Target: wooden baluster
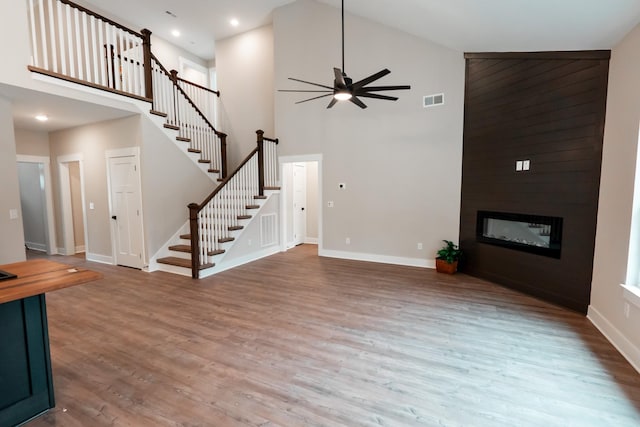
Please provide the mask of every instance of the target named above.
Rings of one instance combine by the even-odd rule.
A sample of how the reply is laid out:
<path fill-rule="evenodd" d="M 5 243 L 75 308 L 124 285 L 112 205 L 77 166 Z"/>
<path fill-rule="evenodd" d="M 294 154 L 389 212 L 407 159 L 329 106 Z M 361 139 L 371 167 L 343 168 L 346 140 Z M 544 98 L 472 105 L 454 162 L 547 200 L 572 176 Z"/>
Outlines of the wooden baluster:
<path fill-rule="evenodd" d="M 60 57 L 61 73 L 66 75 L 67 70 L 66 65 L 65 50 L 64 31 L 59 30 L 58 34 L 59 38 L 59 45 L 60 43 L 59 49 Z M 62 3 L 58 2 L 57 7 L 58 25 L 61 26 L 63 25 L 63 16 Z"/>
<path fill-rule="evenodd" d="M 221 163 L 220 168 L 221 174 L 221 178 L 226 178 L 227 174 L 227 144 L 226 142 L 227 134 L 221 132 L 219 133 L 220 141 L 220 149 Z"/>
<path fill-rule="evenodd" d="M 199 205 L 195 203 L 188 204 L 189 213 L 191 240 L 191 255 L 192 261 L 191 265 L 192 269 L 192 278 L 197 279 L 199 278 L 200 257 L 198 220 Z"/>
<path fill-rule="evenodd" d="M 141 33 L 143 37 L 143 64 L 144 70 L 145 92 L 145 98 L 153 99 L 152 71 L 151 56 L 151 31 L 147 29 L 143 29 Z"/>
<path fill-rule="evenodd" d="M 263 152 L 264 146 L 264 131 L 260 130 L 256 130 L 257 138 L 258 160 L 258 186 L 259 196 L 264 196 L 264 150 Z"/>

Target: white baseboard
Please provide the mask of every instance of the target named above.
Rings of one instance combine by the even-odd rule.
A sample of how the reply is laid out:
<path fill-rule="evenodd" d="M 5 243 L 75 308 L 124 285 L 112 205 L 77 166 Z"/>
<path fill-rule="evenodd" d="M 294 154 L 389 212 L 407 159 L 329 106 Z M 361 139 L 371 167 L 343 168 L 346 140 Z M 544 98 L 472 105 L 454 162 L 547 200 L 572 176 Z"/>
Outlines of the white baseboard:
<path fill-rule="evenodd" d="M 317 245 L 318 243 L 318 238 L 306 237 L 304 243 L 307 244 L 313 244 Z"/>
<path fill-rule="evenodd" d="M 637 347 L 630 341 L 610 322 L 596 309 L 591 304 L 588 308 L 587 317 L 594 325 L 629 362 L 639 373 L 640 371 L 640 349 Z"/>
<path fill-rule="evenodd" d="M 41 252 L 46 252 L 47 248 L 46 244 L 41 243 L 29 242 L 25 242 L 25 246 L 26 245 L 28 249 Z"/>
<path fill-rule="evenodd" d="M 81 246 L 76 246 L 75 249 L 75 253 L 84 253 L 85 251 L 85 246 L 83 245 L 79 245 Z"/>
<path fill-rule="evenodd" d="M 389 256 L 374 254 L 341 251 L 329 250 L 323 250 L 319 250 L 319 256 L 344 259 L 381 263 L 416 267 L 429 268 L 435 268 L 435 259 L 410 258 Z"/>
<path fill-rule="evenodd" d="M 112 256 L 108 256 L 97 254 L 89 253 L 87 252 L 85 256 L 86 260 L 89 261 L 101 263 L 106 264 L 113 265 L 115 264 L 114 260 Z"/>

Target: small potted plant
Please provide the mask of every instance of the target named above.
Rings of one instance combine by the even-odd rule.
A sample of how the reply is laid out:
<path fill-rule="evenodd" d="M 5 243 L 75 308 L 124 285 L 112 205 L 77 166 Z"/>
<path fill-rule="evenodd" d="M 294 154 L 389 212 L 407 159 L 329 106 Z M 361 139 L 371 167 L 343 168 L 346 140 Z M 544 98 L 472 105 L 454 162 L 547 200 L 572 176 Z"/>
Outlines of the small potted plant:
<path fill-rule="evenodd" d="M 458 261 L 462 253 L 458 246 L 451 241 L 447 240 L 442 240 L 445 244 L 442 248 L 437 251 L 436 264 L 436 269 L 438 272 L 452 274 L 457 271 Z"/>

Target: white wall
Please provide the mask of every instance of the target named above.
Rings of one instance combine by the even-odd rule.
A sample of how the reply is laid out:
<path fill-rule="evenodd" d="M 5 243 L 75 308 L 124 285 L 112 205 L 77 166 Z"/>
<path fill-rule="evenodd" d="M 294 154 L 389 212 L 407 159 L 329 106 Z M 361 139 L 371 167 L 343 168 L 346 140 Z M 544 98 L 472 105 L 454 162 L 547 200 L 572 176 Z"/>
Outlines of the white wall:
<path fill-rule="evenodd" d="M 11 103 L 7 100 L 0 98 L 0 223 L 0 236 L 2 236 L 0 246 L 0 264 L 23 261 L 25 257 L 24 240 L 20 200 L 15 142 Z M 15 209 L 19 216 L 15 219 L 10 219 L 10 211 Z"/>
<path fill-rule="evenodd" d="M 146 250 L 148 258 L 154 255 L 188 219 L 188 212 L 187 205 L 192 202 L 201 203 L 214 188 L 212 181 L 171 141 L 152 123 L 148 120 L 143 118 L 141 126 L 142 137 L 141 171 Z"/>
<path fill-rule="evenodd" d="M 265 26 L 216 43 L 216 60 L 217 86 L 221 93 L 219 100 L 219 118 L 218 129 L 228 135 L 228 153 L 230 172 L 256 147 L 256 130 L 263 129 L 266 137 L 275 137 L 273 108 L 274 98 L 274 64 L 273 27 Z"/>
<path fill-rule="evenodd" d="M 84 183 L 87 220 L 87 239 L 89 247 L 85 248 L 87 253 L 104 257 L 112 257 L 110 218 L 108 202 L 108 193 L 105 152 L 107 150 L 137 146 L 141 145 L 140 116 L 132 116 L 127 118 L 107 121 L 56 132 L 49 134 L 53 182 L 54 206 L 56 222 L 56 234 L 58 238 L 57 247 L 63 247 L 62 218 L 60 203 L 60 186 L 58 162 L 58 157 L 64 155 L 81 154 L 83 158 Z M 94 203 L 94 210 L 89 209 L 89 203 Z"/>
<path fill-rule="evenodd" d="M 630 303 L 629 317 L 624 314 L 625 299 L 620 284 L 625 283 L 628 275 L 632 285 L 638 285 L 638 276 L 630 270 L 637 269 L 638 260 L 629 262 L 629 276 L 627 265 L 630 249 L 637 255 L 640 242 L 640 231 L 632 228 L 634 189 L 640 118 L 640 58 L 637 54 L 640 49 L 640 27 L 636 27 L 612 51 L 610 66 L 606 120 L 604 140 L 593 274 L 589 317 L 632 362 L 640 371 L 640 307 Z M 640 188 L 635 188 L 637 209 L 640 208 Z"/>
<path fill-rule="evenodd" d="M 50 157 L 49 142 L 49 136 L 47 132 L 22 129 L 15 129 L 16 148 L 17 154 L 24 155 L 44 157 Z"/>
<path fill-rule="evenodd" d="M 464 60 L 462 52 L 453 51 L 396 30 L 347 14 L 346 19 L 346 71 L 356 81 L 387 67 L 393 73 L 378 81 L 377 85 L 411 84 L 412 90 L 395 92 L 401 99 L 395 102 L 362 99 L 370 107 L 363 110 L 350 103 L 339 104 L 327 111 L 328 98 L 298 105 L 294 102 L 305 98 L 305 94 L 275 93 L 275 123 L 280 155 L 323 154 L 323 234 L 324 254 L 362 258 L 393 259 L 403 263 L 425 265 L 432 262 L 442 239 L 458 240 L 461 173 L 464 88 Z M 333 67 L 341 67 L 340 42 L 340 10 L 309 0 L 300 0 L 274 11 L 275 69 L 275 89 L 314 88 L 286 79 L 292 77 L 328 85 L 333 83 Z M 423 110 L 422 95 L 445 92 L 445 106 Z M 340 182 L 348 184 L 345 190 L 337 189 Z M 327 201 L 334 201 L 335 208 L 326 207 Z M 417 243 L 424 243 L 424 250 L 417 250 Z M 352 240 L 350 246 L 345 243 L 346 236 Z"/>

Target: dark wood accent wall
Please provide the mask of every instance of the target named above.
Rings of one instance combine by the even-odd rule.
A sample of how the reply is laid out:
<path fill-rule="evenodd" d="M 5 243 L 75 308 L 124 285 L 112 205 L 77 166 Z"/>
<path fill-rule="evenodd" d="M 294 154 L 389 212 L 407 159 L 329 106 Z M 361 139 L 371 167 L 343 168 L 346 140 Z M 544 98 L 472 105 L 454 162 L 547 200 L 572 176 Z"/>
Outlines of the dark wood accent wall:
<path fill-rule="evenodd" d="M 461 269 L 466 273 L 496 282 L 584 313 L 589 305 L 593 259 L 610 51 L 588 51 L 581 52 L 492 53 L 466 54 L 466 72 L 463 169 L 461 199 L 460 244 L 465 253 L 465 259 Z M 476 214 L 480 210 L 562 217 L 564 222 L 560 260 L 476 242 Z M 516 160 L 527 160 L 531 162 L 529 171 L 516 172 Z"/>

